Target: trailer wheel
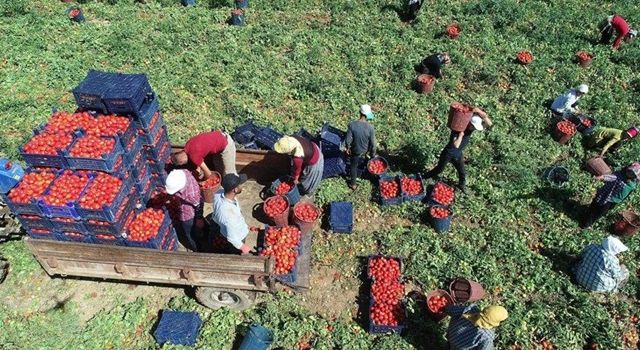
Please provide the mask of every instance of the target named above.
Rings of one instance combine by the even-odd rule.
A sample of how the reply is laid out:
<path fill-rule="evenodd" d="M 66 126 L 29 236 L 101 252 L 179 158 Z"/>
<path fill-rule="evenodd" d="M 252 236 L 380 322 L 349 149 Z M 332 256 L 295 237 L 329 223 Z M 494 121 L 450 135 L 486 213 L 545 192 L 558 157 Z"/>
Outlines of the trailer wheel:
<path fill-rule="evenodd" d="M 248 292 L 237 290 L 232 290 L 204 287 L 197 287 L 195 293 L 196 297 L 199 302 L 205 306 L 212 309 L 218 309 L 224 307 L 226 307 L 234 311 L 241 311 L 251 307 L 255 299 L 255 293 Z"/>

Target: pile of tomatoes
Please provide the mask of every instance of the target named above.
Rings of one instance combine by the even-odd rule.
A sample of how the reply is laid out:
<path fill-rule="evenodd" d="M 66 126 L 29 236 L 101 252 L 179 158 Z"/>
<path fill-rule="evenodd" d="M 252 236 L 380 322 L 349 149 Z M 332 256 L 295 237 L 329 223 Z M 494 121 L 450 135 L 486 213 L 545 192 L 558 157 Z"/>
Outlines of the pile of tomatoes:
<path fill-rule="evenodd" d="M 432 200 L 442 205 L 447 206 L 451 205 L 453 203 L 455 196 L 455 191 L 453 187 L 449 186 L 442 182 L 437 182 L 434 187 L 431 197 Z"/>
<path fill-rule="evenodd" d="M 553 345 L 550 341 L 546 340 L 542 340 L 540 343 L 540 345 L 542 348 L 542 350 L 552 350 L 554 349 Z"/>
<path fill-rule="evenodd" d="M 575 134 L 576 130 L 576 126 L 572 123 L 568 121 L 562 121 L 557 123 L 557 128 L 562 134 L 567 135 L 571 135 Z"/>
<path fill-rule="evenodd" d="M 292 182 L 288 182 L 282 181 L 275 190 L 275 195 L 284 195 L 290 192 L 294 185 Z"/>
<path fill-rule="evenodd" d="M 581 120 L 581 124 L 586 127 L 587 127 L 587 128 L 592 126 L 592 120 L 588 118 L 585 118 Z"/>
<path fill-rule="evenodd" d="M 274 272 L 278 275 L 282 275 L 290 273 L 294 268 L 298 254 L 296 247 L 298 246 L 301 236 L 300 230 L 294 226 L 281 227 L 283 228 L 268 227 L 265 233 L 265 246 L 260 253 L 261 256 L 271 256 L 275 257 L 275 267 Z"/>
<path fill-rule="evenodd" d="M 379 175 L 385 172 L 387 168 L 387 166 L 385 162 L 381 159 L 372 159 L 372 160 L 368 162 L 368 170 L 371 174 L 375 175 Z"/>
<path fill-rule="evenodd" d="M 404 295 L 404 284 L 397 279 L 378 279 L 373 282 L 371 289 L 371 295 L 375 303 L 378 303 L 394 305 L 400 303 Z"/>
<path fill-rule="evenodd" d="M 128 239 L 132 241 L 147 241 L 152 238 L 157 236 L 164 220 L 165 216 L 163 210 L 147 208 L 136 216 L 127 227 Z"/>
<path fill-rule="evenodd" d="M 93 124 L 94 124 L 94 119 L 88 112 L 83 112 L 71 113 L 63 111 L 59 111 L 52 114 L 44 128 L 45 132 L 51 133 L 68 134 L 79 129 L 84 129 Z"/>
<path fill-rule="evenodd" d="M 430 208 L 430 214 L 432 218 L 439 219 L 447 218 L 450 215 L 450 211 L 448 209 L 441 207 L 437 207 L 435 206 Z"/>
<path fill-rule="evenodd" d="M 405 290 L 404 284 L 400 280 L 400 262 L 398 258 L 378 256 L 369 259 L 368 266 L 368 275 L 372 279 L 371 292 L 371 296 L 373 303 L 370 309 L 370 317 L 374 325 L 397 326 L 403 322 L 405 314 L 403 305 L 401 302 L 404 296 Z"/>
<path fill-rule="evenodd" d="M 460 27 L 456 24 L 451 24 L 446 28 L 447 34 L 450 38 L 456 38 L 460 35 L 461 31 Z"/>
<path fill-rule="evenodd" d="M 587 52 L 583 51 L 579 51 L 578 53 L 577 51 L 576 58 L 577 58 L 579 62 L 584 62 L 592 60 L 593 56 Z"/>
<path fill-rule="evenodd" d="M 415 196 L 420 194 L 424 192 L 423 191 L 422 181 L 418 179 L 414 179 L 405 176 L 401 180 L 401 184 L 402 192 L 406 194 L 411 196 Z"/>
<path fill-rule="evenodd" d="M 443 313 L 445 307 L 451 304 L 451 300 L 445 296 L 434 296 L 430 298 L 429 298 L 427 302 L 428 309 L 434 314 L 439 315 Z"/>
<path fill-rule="evenodd" d="M 374 324 L 379 325 L 393 326 L 397 326 L 401 324 L 404 320 L 405 314 L 403 305 L 399 303 L 393 305 L 391 304 L 376 303 L 370 307 L 370 317 Z"/>
<path fill-rule="evenodd" d="M 397 182 L 394 178 L 393 180 L 385 181 L 381 181 L 380 184 L 380 191 L 381 197 L 385 199 L 396 198 L 400 196 L 400 190 Z"/>
<path fill-rule="evenodd" d="M 522 64 L 526 65 L 532 62 L 534 58 L 531 52 L 527 51 L 519 51 L 516 56 L 518 61 Z"/>
<path fill-rule="evenodd" d="M 319 215 L 319 211 L 317 207 L 313 204 L 304 202 L 301 202 L 295 206 L 294 210 L 294 214 L 296 218 L 304 222 L 312 222 L 318 219 Z"/>
<path fill-rule="evenodd" d="M 201 189 L 213 189 L 217 188 L 220 184 L 221 183 L 221 179 L 219 174 L 215 172 L 213 172 L 210 177 L 206 180 L 199 183 Z"/>
<path fill-rule="evenodd" d="M 77 200 L 89 181 L 89 178 L 87 172 L 79 171 L 75 173 L 67 169 L 63 174 L 58 177 L 52 184 L 48 191 L 48 194 L 43 197 L 44 203 L 48 205 L 59 206 L 65 205 L 70 202 L 74 202 Z"/>
<path fill-rule="evenodd" d="M 369 260 L 368 265 L 369 277 L 375 280 L 381 279 L 392 280 L 399 280 L 400 276 L 400 261 L 394 258 L 380 257 L 375 257 L 370 259 Z"/>
<path fill-rule="evenodd" d="M 85 128 L 86 134 L 94 136 L 110 136 L 112 137 L 127 131 L 131 124 L 131 119 L 125 116 L 111 115 L 101 115 L 95 119 L 95 122 Z"/>
<path fill-rule="evenodd" d="M 16 187 L 11 190 L 8 194 L 8 198 L 14 203 L 21 204 L 25 204 L 42 195 L 46 189 L 55 178 L 56 176 L 53 172 L 43 171 L 42 172 L 26 173 Z"/>
<path fill-rule="evenodd" d="M 268 217 L 275 217 L 281 214 L 287 210 L 289 206 L 288 202 L 284 196 L 278 195 L 280 196 L 275 196 L 267 199 L 264 203 L 263 209 L 265 213 Z"/>
<path fill-rule="evenodd" d="M 69 152 L 72 157 L 93 158 L 101 158 L 103 154 L 108 154 L 113 151 L 116 140 L 115 138 L 108 138 L 89 135 L 79 138 Z"/>
<path fill-rule="evenodd" d="M 62 134 L 45 132 L 34 136 L 23 146 L 24 152 L 28 154 L 49 155 L 57 155 L 59 151 L 65 150 L 70 145 L 73 140 L 72 136 L 68 134 Z"/>
<path fill-rule="evenodd" d="M 98 172 L 97 175 L 89 186 L 80 200 L 80 207 L 87 209 L 100 209 L 104 205 L 110 205 L 121 190 L 123 182 L 119 178 L 106 173 Z"/>

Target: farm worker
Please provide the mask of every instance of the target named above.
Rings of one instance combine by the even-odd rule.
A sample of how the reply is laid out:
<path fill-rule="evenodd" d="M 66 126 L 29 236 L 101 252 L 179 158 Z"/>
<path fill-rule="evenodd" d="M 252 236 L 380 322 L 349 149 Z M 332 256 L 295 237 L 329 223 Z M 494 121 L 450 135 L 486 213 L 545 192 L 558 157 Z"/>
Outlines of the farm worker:
<path fill-rule="evenodd" d="M 360 118 L 350 123 L 348 127 L 345 140 L 346 148 L 346 152 L 350 157 L 350 188 L 355 190 L 356 186 L 356 181 L 358 177 L 358 167 L 368 152 L 372 158 L 376 153 L 376 149 L 375 130 L 371 122 L 374 118 L 374 114 L 369 104 L 365 104 L 360 107 Z"/>
<path fill-rule="evenodd" d="M 214 222 L 219 225 L 221 235 L 225 237 L 230 244 L 244 255 L 248 254 L 251 249 L 244 242 L 249 232 L 249 228 L 241 212 L 240 206 L 236 196 L 242 192 L 242 185 L 247 181 L 247 177 L 244 173 L 239 175 L 233 174 L 228 174 L 223 176 L 221 183 L 222 189 L 214 195 L 213 212 L 212 217 Z"/>
<path fill-rule="evenodd" d="M 424 74 L 429 74 L 437 78 L 443 78 L 442 66 L 451 63 L 450 57 L 448 53 L 444 52 L 445 53 L 437 53 L 427 57 L 421 62 L 420 67 L 420 71 Z"/>
<path fill-rule="evenodd" d="M 408 0 L 407 4 L 405 5 L 407 6 L 406 11 L 407 18 L 410 22 L 411 21 L 415 20 L 420 9 L 423 3 L 423 0 Z"/>
<path fill-rule="evenodd" d="M 575 114 L 577 110 L 575 107 L 578 103 L 582 96 L 588 93 L 589 89 L 588 85 L 584 84 L 580 84 L 577 88 L 569 90 L 555 99 L 552 104 L 551 107 L 552 112 L 557 116 L 563 116 L 568 115 Z"/>
<path fill-rule="evenodd" d="M 165 188 L 167 193 L 177 198 L 180 204 L 179 209 L 178 223 L 176 228 L 180 237 L 183 241 L 186 248 L 192 251 L 198 251 L 194 235 L 198 229 L 202 228 L 204 223 L 201 218 L 196 218 L 196 214 L 201 208 L 201 194 L 199 186 L 196 180 L 190 171 L 185 169 L 177 169 L 170 172 L 166 179 Z M 194 229 L 194 220 L 196 224 Z"/>
<path fill-rule="evenodd" d="M 312 196 L 319 186 L 322 179 L 324 164 L 324 158 L 319 146 L 304 137 L 298 136 L 284 136 L 277 141 L 274 146 L 274 150 L 278 153 L 290 155 L 292 158 L 292 177 L 295 184 L 300 184 L 302 189 L 301 194 L 304 195 Z"/>
<path fill-rule="evenodd" d="M 625 200 L 637 187 L 638 176 L 640 175 L 640 168 L 632 166 L 627 167 L 622 171 L 612 173 L 614 174 L 598 176 L 597 179 L 606 182 L 597 192 L 584 216 L 580 226 L 584 228 L 590 227 L 593 223 L 603 216 L 616 205 Z"/>
<path fill-rule="evenodd" d="M 205 159 L 211 157 L 218 169 L 223 168 L 223 175 L 230 174 L 237 174 L 236 169 L 236 146 L 231 136 L 220 131 L 211 131 L 199 134 L 189 139 L 186 143 L 183 150 L 173 154 L 172 159 L 173 164 L 180 166 L 185 165 L 189 162 L 198 169 L 206 180 L 211 176 L 211 171 L 206 164 Z M 220 159 L 222 163 L 220 167 Z"/>
<path fill-rule="evenodd" d="M 450 305 L 445 308 L 445 313 L 451 316 L 451 320 L 447 332 L 447 338 L 449 345 L 449 350 L 490 350 L 494 348 L 493 343 L 496 336 L 495 330 L 500 324 L 500 323 L 508 318 L 508 312 L 503 306 L 488 306 L 481 311 L 475 304 L 467 306 L 459 305 Z"/>
<path fill-rule="evenodd" d="M 469 142 L 471 135 L 475 130 L 480 131 L 484 130 L 484 124 L 491 127 L 492 123 L 487 114 L 479 108 L 474 108 L 471 120 L 465 131 L 461 132 L 452 131 L 450 135 L 448 143 L 441 152 L 437 165 L 431 170 L 424 175 L 424 179 L 435 177 L 442 173 L 449 162 L 453 164 L 457 171 L 459 179 L 459 187 L 463 192 L 465 191 L 466 177 L 463 152 Z"/>
<path fill-rule="evenodd" d="M 636 136 L 638 132 L 637 128 L 633 127 L 625 131 L 619 129 L 599 127 L 587 138 L 587 145 L 593 148 L 597 147 L 602 149 L 599 156 L 603 156 L 611 147 L 614 150 L 627 140 Z"/>
<path fill-rule="evenodd" d="M 617 34 L 616 38 L 613 44 L 613 49 L 619 49 L 623 39 L 628 43 L 632 42 L 636 38 L 637 34 L 637 30 L 631 29 L 628 24 L 624 18 L 618 15 L 608 16 L 605 21 L 601 30 L 601 44 L 608 44 L 610 41 L 614 33 L 614 29 Z"/>
<path fill-rule="evenodd" d="M 617 255 L 629 249 L 617 238 L 612 236 L 607 236 L 600 245 L 592 244 L 586 247 L 581 254 L 579 263 L 574 268 L 576 281 L 583 287 L 591 291 L 600 292 L 616 292 L 624 286 L 628 279 L 629 275 L 628 269 L 620 263 Z"/>

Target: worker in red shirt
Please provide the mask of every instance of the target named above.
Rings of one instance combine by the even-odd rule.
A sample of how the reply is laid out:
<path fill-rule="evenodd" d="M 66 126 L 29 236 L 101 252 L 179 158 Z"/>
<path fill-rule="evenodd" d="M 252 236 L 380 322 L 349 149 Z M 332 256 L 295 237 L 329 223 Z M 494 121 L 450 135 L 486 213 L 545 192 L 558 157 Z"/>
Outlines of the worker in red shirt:
<path fill-rule="evenodd" d="M 601 30 L 602 37 L 601 38 L 601 43 L 605 44 L 609 43 L 614 33 L 614 29 L 617 34 L 617 36 L 613 44 L 613 49 L 619 49 L 623 38 L 627 43 L 631 43 L 637 35 L 637 31 L 630 28 L 628 24 L 625 19 L 618 15 L 614 15 L 608 17 L 604 23 L 603 27 Z"/>
<path fill-rule="evenodd" d="M 211 175 L 211 171 L 206 164 L 205 159 L 211 157 L 217 169 L 223 169 L 223 176 L 227 174 L 237 174 L 236 169 L 236 149 L 235 144 L 231 136 L 220 131 L 212 131 L 199 134 L 189 139 L 186 143 L 182 151 L 177 152 L 172 155 L 172 161 L 174 165 L 182 166 L 190 162 L 196 167 L 204 179 L 208 179 Z"/>

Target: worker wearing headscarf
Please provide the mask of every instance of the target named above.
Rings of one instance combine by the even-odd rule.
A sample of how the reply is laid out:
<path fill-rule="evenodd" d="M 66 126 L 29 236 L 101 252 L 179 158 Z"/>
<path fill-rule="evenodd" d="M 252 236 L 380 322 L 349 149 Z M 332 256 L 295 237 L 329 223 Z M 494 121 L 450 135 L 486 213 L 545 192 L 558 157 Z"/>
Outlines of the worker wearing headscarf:
<path fill-rule="evenodd" d="M 496 336 L 495 330 L 502 322 L 508 318 L 508 312 L 503 306 L 491 306 L 487 307 L 481 311 L 476 305 L 465 306 L 459 305 L 453 305 L 445 308 L 445 313 L 452 317 L 447 332 L 447 337 L 450 350 L 490 350 L 494 349 L 493 342 Z"/>
<path fill-rule="evenodd" d="M 623 171 L 619 171 L 609 175 L 598 176 L 597 179 L 606 182 L 597 192 L 588 209 L 585 213 L 580 224 L 582 228 L 590 227 L 593 223 L 606 214 L 616 205 L 624 201 L 637 187 L 637 182 L 640 177 L 640 168 L 632 166 L 626 167 Z"/>
<path fill-rule="evenodd" d="M 318 145 L 303 137 L 299 136 L 284 136 L 277 141 L 274 146 L 274 150 L 279 153 L 292 156 L 292 166 L 291 175 L 295 184 L 300 184 L 302 195 L 314 195 L 321 182 L 324 168 L 324 160 L 323 155 Z"/>
<path fill-rule="evenodd" d="M 627 268 L 621 264 L 617 255 L 629 249 L 616 237 L 610 236 L 603 240 L 600 245 L 592 244 L 586 247 L 581 254 L 581 260 L 575 268 L 575 277 L 578 284 L 589 290 L 599 292 L 616 292 L 624 286 L 629 276 L 629 272 Z"/>

